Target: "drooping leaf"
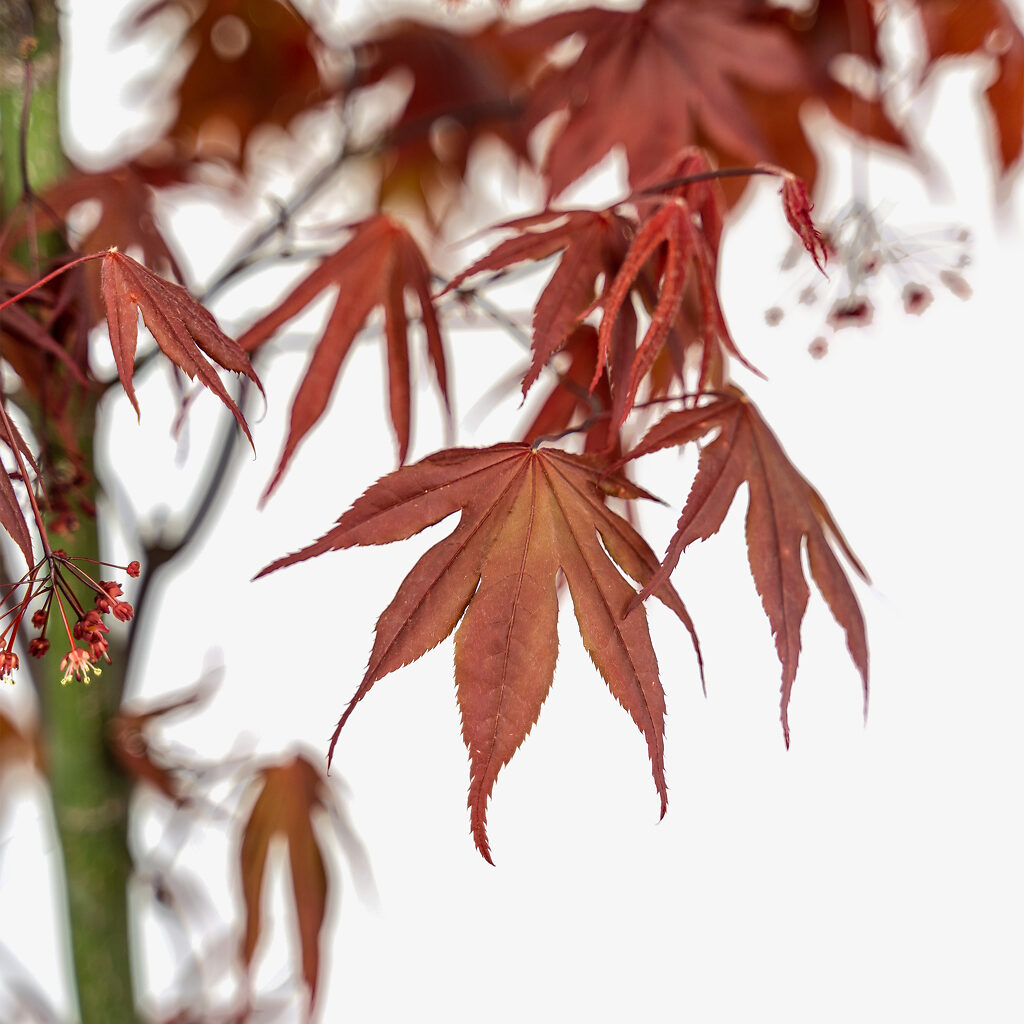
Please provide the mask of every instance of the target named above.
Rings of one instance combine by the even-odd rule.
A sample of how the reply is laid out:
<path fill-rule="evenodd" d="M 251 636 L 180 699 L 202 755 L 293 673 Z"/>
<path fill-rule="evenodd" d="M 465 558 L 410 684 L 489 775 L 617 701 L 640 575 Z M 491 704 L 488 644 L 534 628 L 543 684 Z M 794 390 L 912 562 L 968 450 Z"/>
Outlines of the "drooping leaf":
<path fill-rule="evenodd" d="M 648 496 L 622 476 L 602 474 L 597 463 L 583 456 L 519 444 L 502 444 L 490 448 L 445 450 L 393 473 L 374 484 L 324 537 L 302 550 L 272 563 L 260 575 L 334 549 L 406 539 L 457 511 L 462 514 L 454 531 L 422 556 L 378 621 L 368 668 L 334 735 L 330 752 L 353 709 L 379 679 L 436 646 L 456 629 L 455 679 L 471 770 L 469 805 L 475 843 L 490 862 L 485 809 L 497 775 L 532 729 L 551 685 L 557 653 L 557 576 L 560 569 L 568 584 L 584 644 L 611 691 L 644 734 L 664 814 L 667 799 L 663 763 L 664 698 L 643 605 L 626 612 L 636 593 L 618 569 L 643 585 L 657 569 L 657 557 L 630 524 L 604 506 L 604 493 L 630 498 Z M 697 644 L 692 623 L 676 591 L 666 582 L 654 592 L 680 618 Z"/>
<path fill-rule="evenodd" d="M 180 286 L 164 280 L 125 254 L 112 249 L 102 257 L 101 288 L 114 358 L 123 387 L 137 413 L 139 409 L 132 382 L 137 342 L 139 312 L 162 351 L 191 379 L 195 379 L 215 393 L 230 410 L 252 444 L 252 439 L 243 416 L 203 353 L 223 368 L 245 375 L 262 390 L 262 386 L 244 350 L 221 330 L 212 315 Z"/>
<path fill-rule="evenodd" d="M 426 336 L 427 350 L 437 378 L 439 389 L 447 404 L 446 364 L 440 331 L 430 293 L 429 272 L 425 261 L 413 238 L 399 223 L 385 215 L 377 215 L 359 224 L 346 244 L 306 276 L 278 305 L 244 333 L 238 342 L 245 351 L 253 351 L 330 287 L 338 288 L 336 303 L 293 401 L 288 437 L 264 498 L 274 490 L 301 440 L 323 415 L 353 341 L 376 305 L 383 306 L 388 357 L 390 414 L 399 446 L 399 462 L 405 461 L 410 440 L 411 395 L 405 291 L 414 292 Z"/>
<path fill-rule="evenodd" d="M 28 567 L 34 564 L 31 535 L 25 515 L 13 486 L 11 477 L 2 463 L 0 463 L 0 523 L 18 545 L 24 556 Z M 14 452 L 20 453 L 24 462 L 38 473 L 38 468 L 30 451 L 20 432 L 7 413 L 0 420 L 0 439 Z M 30 480 L 23 480 L 26 487 L 32 487 L 34 482 Z M 0 394 L 0 401 L 7 403 L 5 397 Z"/>
<path fill-rule="evenodd" d="M 316 1000 L 320 959 L 320 935 L 325 917 L 328 883 L 324 854 L 314 826 L 314 815 L 327 807 L 327 793 L 321 772 L 301 755 L 265 768 L 259 774 L 260 791 L 244 828 L 240 854 L 240 864 L 245 916 L 245 929 L 241 950 L 243 964 L 249 969 L 262 933 L 261 901 L 266 865 L 271 842 L 278 837 L 287 845 L 293 896 L 301 948 L 302 976 L 308 987 L 310 1013 Z"/>
<path fill-rule="evenodd" d="M 138 30 L 171 10 L 183 12 L 190 21 L 182 42 L 192 51 L 190 63 L 176 89 L 178 105 L 177 118 L 166 134 L 178 144 L 182 158 L 215 157 L 241 165 L 247 141 L 254 130 L 265 124 L 285 128 L 297 115 L 325 101 L 331 94 L 322 81 L 316 58 L 317 40 L 312 28 L 288 0 L 155 0 L 136 14 L 131 24 Z"/>
<path fill-rule="evenodd" d="M 39 467 L 32 451 L 18 427 L 8 415 L 6 422 L 0 422 L 0 441 L 7 445 L 11 450 L 19 452 L 29 468 L 35 473 L 39 473 Z"/>
<path fill-rule="evenodd" d="M 866 573 L 851 551 L 821 497 L 793 465 L 755 407 L 737 387 L 702 406 L 667 414 L 625 458 L 630 459 L 667 447 L 698 441 L 717 430 L 717 435 L 701 449 L 697 473 L 660 571 L 646 584 L 642 597 L 667 580 L 683 551 L 696 540 L 705 540 L 719 530 L 741 484 L 747 483 L 749 491 L 746 531 L 749 561 L 754 581 L 772 630 L 782 668 L 781 717 L 787 747 L 789 743 L 788 705 L 800 654 L 800 628 L 809 596 L 802 563 L 802 551 L 806 547 L 811 576 L 846 634 L 848 650 L 863 679 L 865 707 L 868 693 L 868 656 L 864 622 L 854 591 L 832 547 L 839 547 L 856 572 L 866 580 Z"/>

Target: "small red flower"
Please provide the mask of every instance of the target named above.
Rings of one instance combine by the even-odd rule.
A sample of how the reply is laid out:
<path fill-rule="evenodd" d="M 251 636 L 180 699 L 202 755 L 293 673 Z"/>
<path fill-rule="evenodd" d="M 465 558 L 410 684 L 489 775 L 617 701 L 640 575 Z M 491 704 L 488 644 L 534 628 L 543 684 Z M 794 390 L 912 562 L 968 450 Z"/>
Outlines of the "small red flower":
<path fill-rule="evenodd" d="M 129 577 L 136 578 L 140 577 L 141 569 L 140 562 L 136 560 L 132 560 L 125 569 Z"/>
<path fill-rule="evenodd" d="M 118 583 L 111 581 L 104 581 L 100 580 L 97 585 L 103 593 L 97 593 L 95 601 L 96 608 L 103 613 L 110 613 L 113 600 L 121 596 L 124 592 Z"/>
<path fill-rule="evenodd" d="M 128 621 L 132 619 L 134 614 L 133 606 L 129 602 L 117 601 L 113 607 L 113 615 L 120 621 Z"/>
<path fill-rule="evenodd" d="M 49 639 L 43 638 L 33 638 L 29 643 L 28 649 L 30 655 L 37 658 L 41 658 L 48 652 L 50 645 Z"/>
<path fill-rule="evenodd" d="M 65 685 L 73 678 L 78 679 L 88 685 L 92 673 L 99 675 L 101 670 L 92 664 L 91 652 L 75 646 L 62 660 L 60 666 L 64 673 L 60 684 Z"/>
<path fill-rule="evenodd" d="M 105 633 L 110 631 L 102 619 L 99 612 L 95 609 L 90 609 L 79 623 L 86 633 Z"/>
<path fill-rule="evenodd" d="M 910 314 L 919 315 L 924 312 L 933 301 L 932 292 L 925 286 L 914 283 L 908 283 L 904 288 L 902 295 L 904 310 Z"/>
<path fill-rule="evenodd" d="M 0 681 L 5 677 L 10 676 L 20 667 L 20 663 L 18 655 L 9 648 L 0 654 Z"/>
<path fill-rule="evenodd" d="M 836 330 L 849 326 L 863 327 L 871 323 L 874 310 L 872 303 L 864 296 L 852 296 L 836 301 L 828 314 L 827 321 Z"/>

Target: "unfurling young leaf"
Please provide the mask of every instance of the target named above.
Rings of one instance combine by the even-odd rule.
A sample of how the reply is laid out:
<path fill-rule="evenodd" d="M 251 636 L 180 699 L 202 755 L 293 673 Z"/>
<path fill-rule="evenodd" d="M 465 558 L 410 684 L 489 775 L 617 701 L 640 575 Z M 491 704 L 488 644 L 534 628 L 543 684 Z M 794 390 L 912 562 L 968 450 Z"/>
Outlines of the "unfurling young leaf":
<path fill-rule="evenodd" d="M 782 197 L 785 217 L 820 271 L 825 274 L 824 266 L 828 259 L 828 247 L 824 238 L 815 225 L 811 216 L 814 205 L 809 197 L 806 184 L 790 172 L 769 164 L 760 164 L 759 169 L 779 176 L 783 180 L 779 192 Z"/>
<path fill-rule="evenodd" d="M 583 642 L 613 695 L 627 710 L 646 739 L 663 815 L 667 804 L 663 754 L 664 698 L 643 605 L 630 609 L 636 594 L 619 569 L 642 585 L 650 582 L 658 567 L 656 556 L 630 523 L 607 508 L 602 497 L 611 485 L 620 497 L 650 497 L 622 476 L 603 474 L 595 461 L 552 449 L 535 450 L 524 444 L 503 444 L 486 449 L 448 449 L 388 475 L 369 488 L 330 532 L 307 548 L 272 563 L 260 575 L 331 550 L 405 539 L 458 511 L 462 514 L 456 529 L 422 556 L 378 621 L 369 666 L 332 739 L 330 758 L 343 724 L 375 682 L 436 646 L 456 628 L 455 680 L 471 771 L 469 806 L 474 839 L 481 854 L 490 862 L 485 809 L 497 776 L 533 727 L 551 685 L 557 654 L 557 578 L 560 570 L 567 581 Z M 692 622 L 675 589 L 665 581 L 654 592 L 680 618 L 698 647 Z"/>

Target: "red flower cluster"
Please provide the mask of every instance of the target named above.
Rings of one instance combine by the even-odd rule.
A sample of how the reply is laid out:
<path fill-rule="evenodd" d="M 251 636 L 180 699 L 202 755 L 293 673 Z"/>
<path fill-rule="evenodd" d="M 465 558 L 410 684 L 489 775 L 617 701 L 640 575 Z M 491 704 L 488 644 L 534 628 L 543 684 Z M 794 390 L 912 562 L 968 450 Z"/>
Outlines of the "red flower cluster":
<path fill-rule="evenodd" d="M 89 683 L 92 674 L 100 675 L 99 661 L 104 658 L 109 664 L 108 642 L 105 636 L 109 631 L 103 617 L 111 613 L 118 621 L 128 622 L 134 615 L 133 605 L 122 599 L 123 591 L 118 582 L 94 579 L 78 564 L 94 560 L 70 557 L 64 550 L 52 550 L 36 563 L 18 582 L 8 586 L 0 596 L 0 606 L 13 603 L 9 610 L 0 615 L 0 622 L 9 617 L 9 622 L 0 634 L 0 680 L 11 675 L 19 666 L 19 659 L 13 648 L 15 638 L 30 605 L 41 599 L 42 603 L 31 615 L 31 624 L 40 634 L 29 641 L 28 650 L 33 657 L 42 657 L 49 651 L 50 641 L 46 635 L 52 610 L 56 607 L 70 649 L 59 665 L 64 673 L 61 682 L 65 684 L 74 678 Z M 108 563 L 93 563 L 120 569 L 135 579 L 140 575 L 140 562 L 132 561 L 126 566 L 112 566 Z M 82 587 L 92 596 L 93 608 L 78 595 Z M 24 591 L 16 604 L 10 600 L 23 586 Z"/>

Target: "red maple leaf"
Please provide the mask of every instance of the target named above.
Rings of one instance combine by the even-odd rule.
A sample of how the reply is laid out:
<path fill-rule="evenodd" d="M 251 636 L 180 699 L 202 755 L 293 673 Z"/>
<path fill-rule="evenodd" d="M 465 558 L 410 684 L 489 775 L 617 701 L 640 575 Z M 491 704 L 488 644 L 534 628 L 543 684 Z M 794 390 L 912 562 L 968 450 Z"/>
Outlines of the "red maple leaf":
<path fill-rule="evenodd" d="M 131 24 L 138 29 L 171 8 L 184 12 L 191 22 L 182 42 L 192 51 L 189 65 L 177 88 L 178 114 L 167 134 L 178 142 L 185 158 L 214 156 L 240 165 L 248 138 L 257 127 L 268 124 L 286 127 L 297 115 L 326 100 L 330 94 L 321 79 L 315 53 L 318 43 L 310 26 L 287 0 L 208 0 L 200 5 L 179 0 L 155 0 L 136 14 Z"/>
<path fill-rule="evenodd" d="M 436 373 L 439 389 L 447 404 L 446 364 L 439 326 L 431 297 L 429 269 L 415 241 L 401 225 L 387 215 L 377 215 L 357 225 L 351 238 L 340 250 L 320 263 L 279 304 L 243 334 L 238 343 L 248 352 L 256 349 L 328 288 L 338 287 L 336 304 L 293 401 L 289 434 L 264 498 L 273 491 L 302 439 L 323 415 L 351 345 L 375 306 L 383 306 L 389 370 L 390 417 L 399 443 L 399 462 L 405 461 L 410 440 L 411 393 L 405 294 L 408 289 L 415 294 L 425 332 L 429 357 Z"/>
<path fill-rule="evenodd" d="M 432 199 L 463 182 L 472 145 L 487 135 L 502 140 L 517 155 L 525 159 L 527 132 L 520 120 L 524 58 L 508 45 L 496 22 L 471 32 L 459 32 L 412 20 L 394 21 L 386 31 L 357 46 L 354 53 L 355 70 L 345 90 L 351 93 L 402 72 L 412 78 L 409 96 L 379 145 L 382 175 L 379 199 L 412 197 L 429 212 Z"/>
<path fill-rule="evenodd" d="M 576 35 L 584 41 L 578 57 L 567 64 L 557 50 L 540 72 L 529 100 L 526 117 L 531 128 L 558 111 L 567 114 L 542 163 L 555 196 L 619 144 L 625 148 L 631 182 L 641 181 L 685 147 L 697 144 L 710 150 L 722 166 L 768 160 L 782 164 L 813 184 L 817 163 L 800 124 L 800 107 L 811 97 L 821 97 L 837 117 L 875 138 L 902 145 L 902 135 L 887 118 L 880 102 L 855 96 L 831 75 L 832 61 L 840 53 L 859 52 L 836 16 L 842 0 L 825 0 L 803 15 L 751 0 L 648 0 L 637 11 L 619 11 L 591 8 L 558 14 L 515 30 L 526 41 L 552 47 Z M 867 38 L 873 53 L 874 23 L 869 20 Z"/>
<path fill-rule="evenodd" d="M 160 348 L 179 369 L 215 393 L 231 412 L 251 443 L 252 438 L 242 413 L 228 393 L 206 356 L 225 369 L 245 375 L 262 390 L 262 386 L 244 350 L 221 330 L 212 315 L 179 285 L 166 281 L 123 253 L 112 250 L 102 256 L 101 293 L 105 307 L 111 346 L 121 384 L 138 415 L 139 409 L 132 381 L 137 343 L 139 313 Z"/>
<path fill-rule="evenodd" d="M 918 6 L 924 29 L 930 65 L 944 57 L 979 54 L 992 58 L 996 64 L 996 75 L 985 91 L 985 98 L 993 120 L 1000 166 L 1003 173 L 1019 158 L 1024 147 L 1024 37 L 1010 9 L 1000 0 L 920 0 Z"/>
<path fill-rule="evenodd" d="M 782 667 L 781 716 L 787 747 L 789 743 L 788 706 L 801 650 L 800 628 L 809 596 L 800 554 L 806 544 L 811 575 L 846 635 L 849 651 L 863 678 L 865 709 L 868 692 L 868 657 L 864 623 L 857 599 L 832 547 L 837 545 L 858 574 L 866 580 L 866 574 L 852 552 L 821 497 L 792 464 L 755 407 L 737 387 L 704 405 L 671 413 L 654 426 L 625 458 L 630 459 L 667 447 L 700 440 L 715 430 L 718 435 L 701 449 L 697 473 L 660 570 L 646 584 L 641 598 L 666 581 L 684 550 L 695 540 L 705 540 L 719 530 L 741 484 L 749 485 L 749 503 L 746 522 L 748 554 L 754 581 L 772 630 Z"/>
<path fill-rule="evenodd" d="M 157 223 L 153 204 L 154 188 L 183 182 L 185 169 L 179 164 L 167 163 L 155 168 L 139 163 L 129 163 L 106 171 L 93 173 L 75 170 L 46 192 L 46 202 L 53 210 L 65 217 L 79 204 L 89 202 L 98 204 L 99 210 L 95 222 L 83 235 L 78 245 L 79 251 L 90 252 L 106 250 L 115 246 L 122 251 L 138 249 L 143 263 L 158 273 L 172 273 L 180 279 L 181 275 L 177 261 Z"/>
<path fill-rule="evenodd" d="M 181 781 L 185 772 L 169 758 L 153 741 L 151 727 L 181 710 L 191 708 L 205 699 L 205 694 L 198 688 L 191 692 L 146 709 L 132 710 L 122 707 L 110 720 L 107 730 L 109 747 L 120 766 L 128 776 L 137 782 L 149 785 L 180 807 L 190 800 Z"/>
<path fill-rule="evenodd" d="M 623 477 L 601 473 L 598 463 L 586 457 L 520 444 L 502 444 L 487 449 L 448 449 L 394 472 L 369 488 L 330 532 L 310 546 L 271 564 L 260 575 L 331 550 L 405 539 L 459 511 L 457 528 L 422 556 L 377 622 L 374 646 L 365 675 L 335 731 L 329 756 L 351 711 L 379 679 L 436 646 L 456 629 L 455 680 L 471 767 L 469 802 L 474 840 L 483 857 L 491 861 L 486 831 L 486 806 L 497 775 L 532 729 L 551 685 L 557 654 L 557 578 L 560 569 L 568 584 L 583 641 L 601 675 L 645 737 L 663 813 L 667 802 L 663 762 L 664 696 L 642 604 L 629 609 L 636 593 L 619 569 L 641 584 L 650 582 L 658 566 L 654 553 L 628 522 L 605 507 L 604 494 L 630 498 L 650 497 Z M 676 591 L 665 582 L 654 592 L 685 624 L 697 645 L 692 623 Z"/>
<path fill-rule="evenodd" d="M 321 772 L 301 755 L 267 767 L 258 772 L 259 792 L 243 830 L 240 858 L 240 868 L 245 915 L 245 931 L 241 948 L 243 964 L 249 969 L 263 930 L 261 910 L 264 880 L 271 841 L 281 838 L 287 847 L 293 900 L 297 919 L 302 961 L 302 974 L 309 991 L 309 1008 L 316 1000 L 320 958 L 320 935 L 324 921 L 328 891 L 328 878 L 323 850 L 314 828 L 314 817 L 329 806 L 330 795 Z"/>
<path fill-rule="evenodd" d="M 544 158 L 544 171 L 556 196 L 618 144 L 625 147 L 631 182 L 648 176 L 687 145 L 701 144 L 750 162 L 773 156 L 756 120 L 749 113 L 734 83 L 741 82 L 752 91 L 778 96 L 806 86 L 807 78 L 799 50 L 783 30 L 750 17 L 750 5 L 740 0 L 650 0 L 637 11 L 614 11 L 591 8 L 554 15 L 519 31 L 555 42 L 578 33 L 586 40 L 577 60 L 566 66 L 554 62 L 544 70 L 531 96 L 526 118 L 533 126 L 559 110 L 569 116 Z"/>

